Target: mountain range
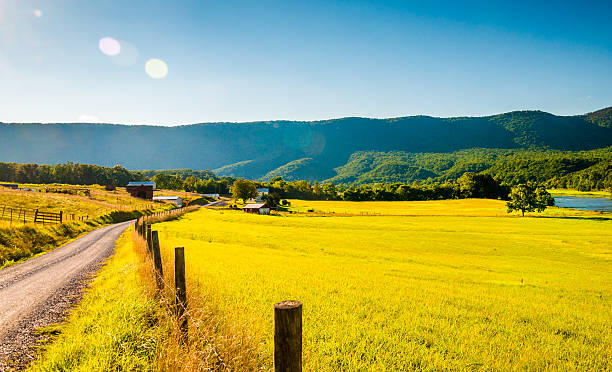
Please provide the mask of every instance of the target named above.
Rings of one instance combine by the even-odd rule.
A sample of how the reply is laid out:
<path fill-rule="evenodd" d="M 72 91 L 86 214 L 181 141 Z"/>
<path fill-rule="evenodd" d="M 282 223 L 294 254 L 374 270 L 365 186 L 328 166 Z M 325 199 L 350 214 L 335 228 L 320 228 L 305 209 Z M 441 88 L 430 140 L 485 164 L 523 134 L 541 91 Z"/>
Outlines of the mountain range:
<path fill-rule="evenodd" d="M 77 123 L 0 123 L 0 161 L 7 162 L 50 164 L 68 162 L 88 163 L 109 166 L 119 164 L 134 170 L 173 169 L 184 168 L 213 170 L 217 175 L 266 180 L 278 176 L 285 179 L 330 180 L 341 183 L 357 183 L 382 180 L 377 174 L 405 181 L 444 177 L 443 163 L 462 156 L 462 150 L 478 148 L 469 155 L 478 159 L 504 154 L 503 149 L 512 152 L 528 149 L 534 150 L 582 151 L 612 146 L 612 106 L 592 113 L 572 116 L 559 116 L 540 111 L 516 111 L 492 116 L 443 118 L 416 116 L 382 119 L 353 117 L 320 121 L 269 121 L 242 123 L 208 123 L 169 127 L 159 126 Z M 438 153 L 439 168 L 424 167 L 417 154 Z"/>

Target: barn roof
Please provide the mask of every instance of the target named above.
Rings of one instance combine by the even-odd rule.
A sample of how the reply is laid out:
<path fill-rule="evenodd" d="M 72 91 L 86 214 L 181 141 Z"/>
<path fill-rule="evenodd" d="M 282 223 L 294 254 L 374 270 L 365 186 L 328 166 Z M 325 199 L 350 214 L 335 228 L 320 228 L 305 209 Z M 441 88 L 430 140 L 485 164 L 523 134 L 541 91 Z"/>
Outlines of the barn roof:
<path fill-rule="evenodd" d="M 133 182 L 129 182 L 127 186 L 152 186 L 154 190 L 156 186 L 155 182 L 139 182 L 131 181 Z"/>
<path fill-rule="evenodd" d="M 267 204 L 265 203 L 251 203 L 244 206 L 243 209 L 257 209 L 265 207 L 267 207 Z"/>

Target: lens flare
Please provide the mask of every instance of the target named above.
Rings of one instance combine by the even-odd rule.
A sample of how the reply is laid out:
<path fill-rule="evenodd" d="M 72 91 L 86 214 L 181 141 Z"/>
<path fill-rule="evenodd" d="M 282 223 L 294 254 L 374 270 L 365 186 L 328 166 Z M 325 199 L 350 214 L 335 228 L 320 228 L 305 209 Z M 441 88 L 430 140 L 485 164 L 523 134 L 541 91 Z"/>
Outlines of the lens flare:
<path fill-rule="evenodd" d="M 167 64 L 163 61 L 157 58 L 153 58 L 148 60 L 145 64 L 145 72 L 151 77 L 155 79 L 161 79 L 165 77 L 168 73 L 168 69 Z"/>
<path fill-rule="evenodd" d="M 33 11 L 35 17 L 40 18 L 42 17 L 43 13 L 41 10 L 37 9 L 35 9 L 34 12 Z"/>
<path fill-rule="evenodd" d="M 121 46 L 119 42 L 116 40 L 110 37 L 105 37 L 99 40 L 99 48 L 104 55 L 113 56 L 119 54 L 121 50 Z"/>

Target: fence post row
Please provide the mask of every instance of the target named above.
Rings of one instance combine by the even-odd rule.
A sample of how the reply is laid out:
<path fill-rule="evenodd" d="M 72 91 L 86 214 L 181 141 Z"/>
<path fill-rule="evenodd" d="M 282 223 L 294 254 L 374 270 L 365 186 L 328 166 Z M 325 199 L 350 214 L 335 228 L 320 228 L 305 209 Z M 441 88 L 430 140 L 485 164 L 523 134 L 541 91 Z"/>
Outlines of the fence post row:
<path fill-rule="evenodd" d="M 274 311 L 275 328 L 274 339 L 274 363 L 276 372 L 301 372 L 302 368 L 302 303 L 298 301 L 285 301 L 274 304 Z"/>
<path fill-rule="evenodd" d="M 187 306 L 186 288 L 185 269 L 185 262 L 184 247 L 175 247 L 175 263 L 174 267 L 175 271 L 175 283 L 177 319 L 179 323 L 179 328 L 184 342 L 187 342 L 188 334 L 188 325 L 187 318 L 184 313 Z"/>
<path fill-rule="evenodd" d="M 284 301 L 274 304 L 274 321 L 275 325 L 274 336 L 274 364 L 276 372 L 302 372 L 302 303 L 298 301 Z M 183 343 L 188 343 L 188 320 L 186 314 L 187 303 L 185 269 L 185 260 L 184 247 L 175 247 L 175 260 L 174 264 L 176 313 L 178 323 Z M 150 223 L 146 223 L 147 215 L 136 221 L 136 227 L 141 237 L 146 240 L 149 252 L 152 256 L 155 269 L 156 284 L 160 292 L 163 288 L 163 271 L 160 248 L 158 231 L 152 231 Z M 182 208 L 174 211 L 163 212 L 162 214 L 169 215 L 181 212 Z"/>

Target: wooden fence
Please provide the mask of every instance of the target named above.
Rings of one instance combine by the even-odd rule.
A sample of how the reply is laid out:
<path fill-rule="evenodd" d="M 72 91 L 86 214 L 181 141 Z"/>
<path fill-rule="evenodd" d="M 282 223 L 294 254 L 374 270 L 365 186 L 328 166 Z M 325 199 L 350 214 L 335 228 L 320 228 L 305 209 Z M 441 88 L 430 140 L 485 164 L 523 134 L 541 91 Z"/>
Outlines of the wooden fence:
<path fill-rule="evenodd" d="M 183 214 L 187 208 L 180 208 L 173 210 L 139 218 L 135 223 L 134 228 L 140 237 L 146 242 L 148 254 L 154 268 L 155 281 L 160 295 L 165 287 L 174 295 L 174 312 L 179 327 L 182 342 L 187 343 L 188 337 L 188 319 L 192 320 L 196 326 L 196 330 L 204 340 L 208 340 L 206 336 L 202 334 L 188 309 L 185 274 L 185 253 L 183 247 L 174 247 L 174 274 L 175 282 L 173 286 L 164 280 L 163 269 L 158 232 L 151 229 L 151 221 L 156 217 L 164 218 L 168 216 Z M 274 364 L 276 372 L 301 372 L 302 368 L 302 303 L 298 301 L 283 301 L 273 305 L 275 327 L 274 334 Z M 217 353 L 213 347 L 215 353 L 220 363 L 228 370 L 233 370 Z"/>
<path fill-rule="evenodd" d="M 0 205 L 0 220 L 26 224 L 27 223 L 32 223 L 53 224 L 62 223 L 64 218 L 62 210 L 59 213 L 53 212 L 42 211 L 38 209 L 33 209 L 13 207 L 5 205 Z"/>

